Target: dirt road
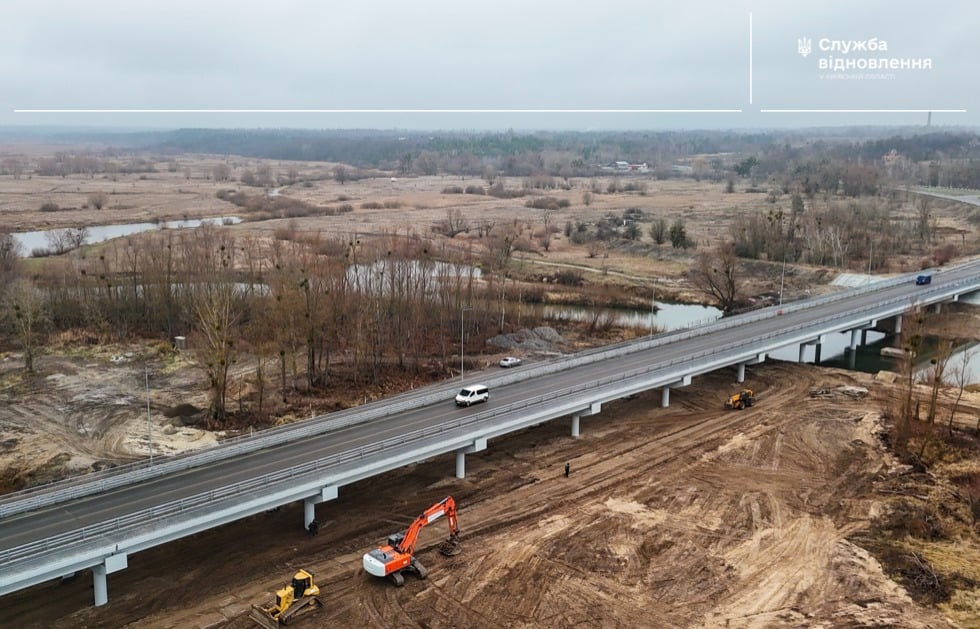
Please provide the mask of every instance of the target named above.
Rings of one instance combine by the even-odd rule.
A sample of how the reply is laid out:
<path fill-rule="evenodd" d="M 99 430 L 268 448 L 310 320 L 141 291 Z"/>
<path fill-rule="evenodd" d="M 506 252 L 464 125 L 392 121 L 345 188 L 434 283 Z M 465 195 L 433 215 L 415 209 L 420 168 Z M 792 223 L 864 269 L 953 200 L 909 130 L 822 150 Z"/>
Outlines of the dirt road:
<path fill-rule="evenodd" d="M 844 395 L 811 400 L 808 389 L 844 385 L 877 386 L 864 374 L 772 363 L 751 370 L 748 383 L 757 390 L 758 405 L 744 412 L 722 410 L 725 392 L 734 386 L 734 371 L 717 372 L 672 393 L 670 409 L 659 409 L 657 392 L 605 407 L 600 415 L 583 420 L 582 438 L 570 439 L 568 421 L 556 421 L 491 443 L 487 452 L 467 457 L 467 480 L 454 480 L 452 456 L 442 457 L 342 489 L 340 499 L 317 507 L 322 533 L 311 539 L 301 529 L 301 508 L 297 504 L 130 557 L 128 569 L 109 577 L 110 605 L 93 609 L 89 574 L 65 584 L 46 584 L 2 599 L 5 616 L 32 627 L 249 627 L 248 605 L 263 602 L 301 566 L 316 572 L 326 609 L 297 623 L 298 627 L 343 626 L 486 627 L 653 626 L 910 626 L 949 626 L 936 612 L 918 608 L 848 536 L 866 526 L 877 505 L 873 483 L 893 465 L 875 436 L 878 414 L 872 397 L 856 400 Z M 422 532 L 419 557 L 431 572 L 424 582 L 411 577 L 401 589 L 363 573 L 359 557 L 388 534 L 404 528 L 424 508 L 450 493 L 459 503 L 463 553 L 448 559 L 435 550 L 448 531 L 441 520 Z"/>

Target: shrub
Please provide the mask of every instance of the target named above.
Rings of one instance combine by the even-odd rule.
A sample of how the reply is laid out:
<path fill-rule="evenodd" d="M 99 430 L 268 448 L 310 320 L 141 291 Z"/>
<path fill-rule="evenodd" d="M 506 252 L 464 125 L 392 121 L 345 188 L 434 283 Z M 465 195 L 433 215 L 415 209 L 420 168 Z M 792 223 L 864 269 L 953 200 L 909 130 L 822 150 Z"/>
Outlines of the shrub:
<path fill-rule="evenodd" d="M 584 282 L 583 272 L 576 270 L 565 269 L 563 270 L 556 271 L 553 277 L 555 283 L 567 286 L 573 286 L 577 287 L 582 285 Z"/>
<path fill-rule="evenodd" d="M 461 186 L 457 186 L 453 185 L 454 186 L 448 186 L 442 189 L 442 194 L 461 194 L 465 191 Z"/>
<path fill-rule="evenodd" d="M 40 212 L 56 212 L 62 210 L 57 203 L 51 202 L 47 202 L 42 204 L 40 208 Z"/>
<path fill-rule="evenodd" d="M 506 199 L 522 197 L 526 195 L 526 191 L 522 189 L 508 190 L 502 184 L 497 183 L 488 190 L 486 193 L 497 198 L 502 198 Z"/>
<path fill-rule="evenodd" d="M 383 205 L 381 203 L 372 201 L 373 202 L 365 202 L 361 204 L 361 209 L 383 209 Z"/>
<path fill-rule="evenodd" d="M 547 210 L 556 210 L 560 208 L 569 207 L 570 203 L 568 200 L 562 199 L 560 200 L 554 197 L 548 196 L 528 200 L 525 204 L 526 207 Z"/>
<path fill-rule="evenodd" d="M 470 185 L 465 187 L 465 194 L 482 195 L 486 195 L 486 190 L 482 186 L 474 185 Z"/>

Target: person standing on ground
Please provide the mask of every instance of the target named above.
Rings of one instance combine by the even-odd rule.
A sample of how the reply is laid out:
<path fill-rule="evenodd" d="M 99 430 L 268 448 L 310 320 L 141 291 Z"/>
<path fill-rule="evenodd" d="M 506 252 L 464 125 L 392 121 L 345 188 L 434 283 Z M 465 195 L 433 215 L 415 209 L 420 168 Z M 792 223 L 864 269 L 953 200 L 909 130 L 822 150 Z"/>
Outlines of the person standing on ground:
<path fill-rule="evenodd" d="M 570 463 L 566 462 L 564 466 L 564 475 L 567 479 L 569 477 L 570 469 Z"/>

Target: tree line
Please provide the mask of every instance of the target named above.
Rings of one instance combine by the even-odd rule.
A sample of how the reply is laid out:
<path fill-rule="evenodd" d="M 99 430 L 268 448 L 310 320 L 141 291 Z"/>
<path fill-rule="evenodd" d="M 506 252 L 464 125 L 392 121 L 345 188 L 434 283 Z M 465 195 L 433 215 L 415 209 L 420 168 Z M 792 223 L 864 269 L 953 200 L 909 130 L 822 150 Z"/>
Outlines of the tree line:
<path fill-rule="evenodd" d="M 227 415 L 230 374 L 246 353 L 255 365 L 257 396 L 249 412 L 267 414 L 271 395 L 281 395 L 284 401 L 294 392 L 329 387 L 339 368 L 357 384 L 380 384 L 386 367 L 415 371 L 449 368 L 458 362 L 461 334 L 467 349 L 478 350 L 488 335 L 503 330 L 512 317 L 503 282 L 490 273 L 478 282 L 479 270 L 469 260 L 414 234 L 388 234 L 369 242 L 305 232 L 290 240 L 263 240 L 235 235 L 219 226 L 206 225 L 194 230 L 164 230 L 106 244 L 96 255 L 69 256 L 49 261 L 31 276 L 16 267 L 15 255 L 4 257 L 4 238 L 0 238 L 0 271 L 3 277 L 3 344 L 21 347 L 29 370 L 48 332 L 80 329 L 102 341 L 140 336 L 167 339 L 185 335 L 207 374 L 211 425 L 220 425 Z M 272 391 L 266 382 L 278 383 Z"/>

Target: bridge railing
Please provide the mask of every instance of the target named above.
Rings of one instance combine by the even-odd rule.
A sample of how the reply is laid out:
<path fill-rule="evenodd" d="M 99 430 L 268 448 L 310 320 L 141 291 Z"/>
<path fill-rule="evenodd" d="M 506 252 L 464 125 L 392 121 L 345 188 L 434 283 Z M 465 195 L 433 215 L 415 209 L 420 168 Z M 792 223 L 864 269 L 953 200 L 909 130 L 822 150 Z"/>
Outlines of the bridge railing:
<path fill-rule="evenodd" d="M 297 439 L 314 436 L 444 401 L 454 385 L 451 381 L 425 388 L 394 400 L 378 400 L 363 406 L 323 415 L 299 423 L 269 429 L 224 440 L 218 446 L 201 451 L 158 458 L 153 464 L 144 461 L 117 467 L 87 475 L 19 491 L 0 498 L 0 518 L 87 496 L 260 450 L 281 445 Z M 683 329 L 658 334 L 646 339 L 629 341 L 582 352 L 525 368 L 516 373 L 497 376 L 486 381 L 492 386 L 502 386 L 516 381 L 562 371 L 569 368 L 617 357 L 685 339 L 766 319 L 835 302 L 874 290 L 879 290 L 909 282 L 909 275 L 871 283 L 868 287 L 851 289 L 779 306 L 771 306 L 752 313 L 717 320 Z"/>
<path fill-rule="evenodd" d="M 674 359 L 557 390 L 490 409 L 478 414 L 463 416 L 437 425 L 419 429 L 340 453 L 280 470 L 186 498 L 176 500 L 32 543 L 0 551 L 0 565 L 58 550 L 63 550 L 66 544 L 75 544 L 124 530 L 150 527 L 147 523 L 203 507 L 211 507 L 218 501 L 247 494 L 254 495 L 256 490 L 266 490 L 276 484 L 317 473 L 342 464 L 391 449 L 402 449 L 432 436 L 484 422 L 488 419 L 560 398 L 571 398 L 567 403 L 554 406 L 556 417 L 566 414 L 566 410 L 582 402 L 572 396 L 615 384 L 648 376 L 653 372 L 666 371 L 681 363 L 694 363 L 710 356 L 715 364 L 724 362 L 727 357 L 743 355 L 745 346 L 780 337 L 792 337 L 807 328 L 820 329 L 828 322 L 845 319 L 853 321 L 862 318 L 862 313 L 851 312 L 831 315 L 751 337 Z M 867 310 L 879 310 L 884 306 L 910 302 L 906 295 L 884 301 Z M 933 293 L 945 293 L 956 287 L 975 283 L 967 280 L 938 287 Z"/>

